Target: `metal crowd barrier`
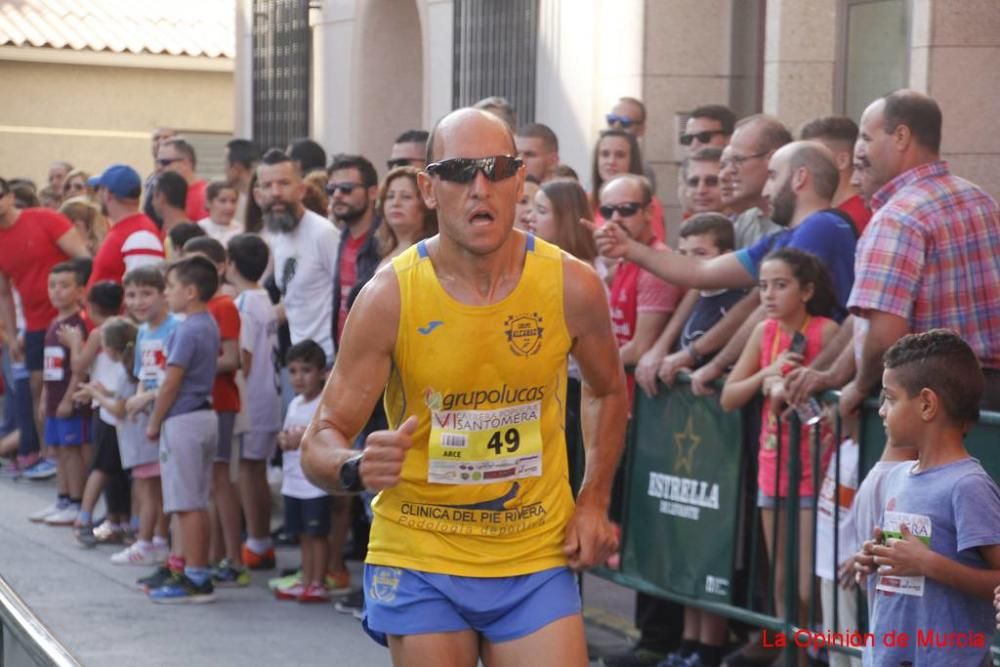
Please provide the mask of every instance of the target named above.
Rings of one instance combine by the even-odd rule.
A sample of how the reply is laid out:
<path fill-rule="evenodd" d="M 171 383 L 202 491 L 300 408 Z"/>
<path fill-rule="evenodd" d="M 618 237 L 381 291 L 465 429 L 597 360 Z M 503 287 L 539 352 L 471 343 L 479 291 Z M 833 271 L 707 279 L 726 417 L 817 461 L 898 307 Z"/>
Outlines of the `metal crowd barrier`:
<path fill-rule="evenodd" d="M 0 665 L 7 667 L 80 667 L 80 664 L 66 648 L 57 640 L 4 579 L 0 576 Z"/>
<path fill-rule="evenodd" d="M 862 587 L 848 592 L 834 585 L 833 618 L 819 621 L 819 580 L 815 577 L 817 532 L 815 517 L 822 480 L 819 424 L 812 427 L 813 519 L 811 526 L 812 555 L 807 622 L 801 625 L 799 611 L 799 483 L 802 472 L 800 426 L 797 415 L 790 411 L 789 442 L 777 441 L 778 470 L 787 455 L 789 474 L 786 520 L 784 616 L 777 615 L 771 593 L 776 575 L 773 558 L 766 571 L 761 565 L 768 560 L 761 540 L 769 540 L 773 554 L 777 538 L 777 516 L 772 533 L 764 536 L 756 501 L 756 451 L 760 405 L 759 401 L 728 414 L 719 407 L 717 396 L 695 398 L 689 388 L 689 379 L 682 375 L 673 389 L 660 385 L 656 398 L 637 390 L 611 512 L 622 528 L 620 567 L 616 571 L 600 567 L 595 573 L 624 586 L 771 631 L 772 643 L 781 635 L 786 639 L 783 648 L 786 664 L 794 664 L 795 654 L 806 645 L 859 658 L 867 627 L 867 597 Z M 866 400 L 857 428 L 859 484 L 881 455 L 886 439 L 875 398 Z M 994 479 L 1000 479 L 1000 413 L 985 413 L 965 441 L 971 454 L 979 459 Z M 840 461 L 843 426 L 836 408 L 838 392 L 829 392 L 817 397 L 833 418 L 827 420 L 835 445 L 827 465 L 834 466 L 835 497 L 840 488 Z M 856 596 L 858 612 L 854 628 L 840 628 L 837 621 L 844 594 Z M 833 502 L 833 559 L 835 576 L 838 568 L 840 503 Z M 993 648 L 994 664 L 1000 666 L 1000 650 Z"/>

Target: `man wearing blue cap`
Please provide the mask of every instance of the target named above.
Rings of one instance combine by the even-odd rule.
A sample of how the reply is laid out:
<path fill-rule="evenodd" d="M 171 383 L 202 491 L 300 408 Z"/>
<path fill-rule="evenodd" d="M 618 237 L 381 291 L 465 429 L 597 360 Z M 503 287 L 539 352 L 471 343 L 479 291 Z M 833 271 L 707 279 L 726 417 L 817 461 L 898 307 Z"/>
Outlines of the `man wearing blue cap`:
<path fill-rule="evenodd" d="M 128 165 L 116 164 L 109 167 L 100 175 L 89 179 L 88 184 L 95 189 L 104 214 L 108 217 L 111 228 L 101 245 L 95 257 L 89 285 L 104 280 L 109 280 L 120 284 L 124 275 L 129 271 L 141 266 L 158 263 L 164 261 L 164 250 L 156 224 L 140 211 L 140 201 L 142 182 L 138 173 Z"/>

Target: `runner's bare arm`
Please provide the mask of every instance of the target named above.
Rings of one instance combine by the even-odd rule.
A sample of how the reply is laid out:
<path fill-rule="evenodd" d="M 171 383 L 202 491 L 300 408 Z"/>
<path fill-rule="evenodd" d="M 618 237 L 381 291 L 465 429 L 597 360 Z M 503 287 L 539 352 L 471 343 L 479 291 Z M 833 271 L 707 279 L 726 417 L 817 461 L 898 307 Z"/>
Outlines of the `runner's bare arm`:
<path fill-rule="evenodd" d="M 579 365 L 583 379 L 583 393 L 581 413 L 585 447 L 585 471 L 574 515 L 567 527 L 564 547 L 571 568 L 582 569 L 604 562 L 617 548 L 617 540 L 607 515 L 612 484 L 623 447 L 628 410 L 628 403 L 624 372 L 612 331 L 604 289 L 598 276 L 589 266 L 568 257 L 564 259 L 565 315 L 570 335 L 574 341 L 572 352 Z"/>
<path fill-rule="evenodd" d="M 74 227 L 66 232 L 56 240 L 56 243 L 61 250 L 72 258 L 88 258 L 91 256 L 84 240 L 78 229 Z"/>
<path fill-rule="evenodd" d="M 340 465 L 357 453 L 351 449 L 352 441 L 361 430 L 381 396 L 389 377 L 400 314 L 400 298 L 399 287 L 394 271 L 386 269 L 377 273 L 361 291 L 347 319 L 334 367 L 323 391 L 319 407 L 303 437 L 301 446 L 303 470 L 312 482 L 331 491 L 340 491 L 339 481 Z M 363 462 L 361 475 L 366 484 L 371 481 Z"/>

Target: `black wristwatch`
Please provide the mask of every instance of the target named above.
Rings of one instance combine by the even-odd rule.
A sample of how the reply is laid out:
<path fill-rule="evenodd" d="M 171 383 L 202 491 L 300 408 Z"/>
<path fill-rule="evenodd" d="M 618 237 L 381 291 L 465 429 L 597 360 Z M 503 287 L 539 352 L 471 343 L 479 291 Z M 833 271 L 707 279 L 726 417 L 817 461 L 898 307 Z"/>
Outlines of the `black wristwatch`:
<path fill-rule="evenodd" d="M 364 490 L 364 486 L 360 471 L 360 465 L 363 454 L 359 454 L 347 460 L 341 465 L 339 473 L 339 480 L 341 489 L 346 492 L 355 493 Z"/>

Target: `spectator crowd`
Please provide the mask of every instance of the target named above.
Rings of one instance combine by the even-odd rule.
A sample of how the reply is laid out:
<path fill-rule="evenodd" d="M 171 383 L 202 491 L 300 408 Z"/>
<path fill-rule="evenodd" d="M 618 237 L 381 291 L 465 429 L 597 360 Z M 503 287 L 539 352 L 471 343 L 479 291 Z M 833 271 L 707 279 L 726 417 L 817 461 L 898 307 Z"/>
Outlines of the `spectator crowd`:
<path fill-rule="evenodd" d="M 524 181 L 511 232 L 532 234 L 594 268 L 605 286 L 612 327 L 632 393 L 657 394 L 686 372 L 695 395 L 717 394 L 724 410 L 754 404 L 746 450 L 757 463 L 756 504 L 776 578 L 770 585 L 781 616 L 788 586 L 798 591 L 803 615 L 818 580 L 824 628 L 857 629 L 854 570 L 865 576 L 871 631 L 991 632 L 993 588 L 1000 584 L 1000 524 L 985 519 L 1000 508 L 1000 491 L 960 444 L 981 409 L 1000 410 L 1000 207 L 984 190 L 954 174 L 940 157 L 942 114 L 935 99 L 903 89 L 873 101 L 859 120 L 827 115 L 793 129 L 763 113 L 739 119 L 725 106 L 710 103 L 693 109 L 678 140 L 685 153 L 677 183 L 657 181 L 643 154 L 646 108 L 639 99 L 623 97 L 609 111 L 586 170 L 560 162 L 558 136 L 543 123 L 517 124 L 513 108 L 500 97 L 476 105 L 508 122 Z M 359 290 L 406 249 L 438 233 L 436 212 L 422 191 L 429 132 L 407 129 L 390 148 L 381 176 L 370 156 L 328 153 L 315 141 L 300 138 L 279 149 L 236 138 L 226 144 L 224 180 L 201 179 L 195 149 L 179 132 L 163 126 L 151 134 L 152 169 L 145 177 L 131 164 L 96 165 L 95 174 L 55 161 L 41 189 L 27 179 L 0 177 L 0 314 L 4 388 L 0 446 L 4 477 L 57 481 L 54 501 L 27 518 L 51 526 L 69 526 L 80 546 L 117 545 L 112 563 L 150 568 L 140 582 L 153 602 L 208 602 L 218 587 L 250 585 L 249 570 L 274 570 L 276 544 L 298 543 L 302 566 L 269 581 L 277 600 L 327 602 L 360 617 L 362 602 L 344 558 L 364 553 L 370 498 L 328 494 L 304 476 L 298 453 Z M 640 593 L 636 601 L 637 646 L 604 664 L 770 664 L 777 656 L 755 635 L 727 659 L 728 619 Z M 846 440 L 821 427 L 819 470 L 804 431 L 801 474 L 792 475 L 778 452 L 789 439 L 789 414 L 827 423 L 812 397 L 829 388 L 838 390 Z M 866 398 L 880 396 L 889 442 L 877 466 L 862 476 L 853 425 Z M 799 559 L 816 569 L 800 568 L 798 581 L 784 581 L 787 498 L 798 479 Z M 571 361 L 566 426 L 570 457 L 579 445 L 581 374 Z M 272 471 L 280 469 L 283 518 L 272 523 Z M 899 664 L 913 653 L 875 648 L 871 664 Z M 948 647 L 949 654 L 979 665 L 987 649 Z M 357 440 L 386 425 L 377 408 Z M 196 439 L 214 456 L 195 458 L 187 444 Z M 674 189 L 681 206 L 675 216 L 662 203 Z M 831 651 L 830 665 L 847 665 L 852 659 Z M 94 519 L 103 493 L 105 517 Z"/>

